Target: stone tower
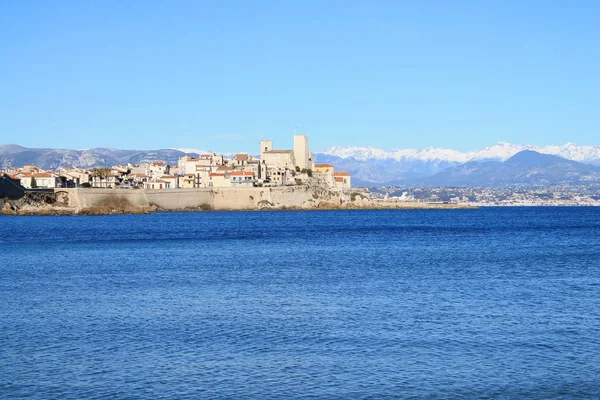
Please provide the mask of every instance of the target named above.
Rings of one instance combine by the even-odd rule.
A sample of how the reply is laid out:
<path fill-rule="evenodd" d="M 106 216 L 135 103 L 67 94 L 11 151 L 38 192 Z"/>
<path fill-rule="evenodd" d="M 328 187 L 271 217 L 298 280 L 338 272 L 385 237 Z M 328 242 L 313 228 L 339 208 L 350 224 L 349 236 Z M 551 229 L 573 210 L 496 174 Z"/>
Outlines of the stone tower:
<path fill-rule="evenodd" d="M 260 148 L 261 160 L 262 158 L 263 153 L 273 150 L 273 147 L 272 140 L 261 140 L 260 143 Z"/>
<path fill-rule="evenodd" d="M 296 161 L 296 165 L 301 169 L 307 169 L 311 167 L 311 162 L 310 164 L 309 158 L 308 137 L 305 135 L 294 135 L 294 157 Z"/>

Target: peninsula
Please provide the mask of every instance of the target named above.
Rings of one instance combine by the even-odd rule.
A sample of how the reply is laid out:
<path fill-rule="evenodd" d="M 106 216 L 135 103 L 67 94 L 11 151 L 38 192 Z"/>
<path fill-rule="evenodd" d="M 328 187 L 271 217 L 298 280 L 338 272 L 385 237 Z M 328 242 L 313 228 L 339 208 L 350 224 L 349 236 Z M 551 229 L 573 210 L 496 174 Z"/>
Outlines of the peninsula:
<path fill-rule="evenodd" d="M 351 173 L 337 170 L 333 165 L 315 163 L 306 135 L 293 135 L 293 150 L 274 150 L 272 140 L 260 140 L 260 156 L 243 153 L 228 156 L 212 153 L 183 155 L 174 167 L 163 161 L 153 161 L 136 165 L 120 165 L 87 169 L 73 166 L 60 168 L 56 171 L 42 170 L 35 166 L 10 167 L 0 175 L 0 212 L 6 214 L 85 214 L 144 213 L 157 211 L 208 210 L 318 209 L 443 208 L 467 208 L 451 204 L 433 204 L 415 201 L 403 202 L 373 199 L 369 190 L 351 187 Z"/>

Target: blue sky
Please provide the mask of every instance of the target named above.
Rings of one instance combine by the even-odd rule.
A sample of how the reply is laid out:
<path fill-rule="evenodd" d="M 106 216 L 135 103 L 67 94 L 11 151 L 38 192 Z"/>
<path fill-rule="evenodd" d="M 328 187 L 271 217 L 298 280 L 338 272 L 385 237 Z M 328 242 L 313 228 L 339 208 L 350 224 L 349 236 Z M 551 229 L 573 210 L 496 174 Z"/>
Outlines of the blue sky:
<path fill-rule="evenodd" d="M 256 151 L 260 137 L 273 139 L 276 148 L 291 148 L 293 130 L 308 134 L 313 151 L 332 146 L 372 146 L 386 149 L 397 148 L 447 147 L 463 151 L 476 149 L 502 141 L 537 144 L 599 144 L 600 120 L 600 1 L 273 1 L 119 1 L 97 0 L 50 1 L 0 0 L 0 143 L 15 143 L 30 147 L 157 149 L 187 147 L 218 151 Z"/>

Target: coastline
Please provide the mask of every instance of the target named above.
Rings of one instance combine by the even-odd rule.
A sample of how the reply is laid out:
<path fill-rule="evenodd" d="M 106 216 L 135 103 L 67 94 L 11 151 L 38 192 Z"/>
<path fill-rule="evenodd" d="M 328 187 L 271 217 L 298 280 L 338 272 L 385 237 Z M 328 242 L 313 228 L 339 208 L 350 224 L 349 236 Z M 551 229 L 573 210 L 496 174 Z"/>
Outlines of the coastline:
<path fill-rule="evenodd" d="M 307 187 L 273 187 L 269 188 L 241 188 L 152 190 L 94 189 L 56 189 L 54 193 L 31 195 L 15 200 L 0 199 L 0 215 L 66 215 L 102 215 L 125 214 L 145 214 L 157 212 L 241 211 L 328 210 L 364 210 L 395 209 L 399 210 L 420 209 L 475 209 L 479 207 L 457 204 L 426 203 L 422 202 L 372 199 L 368 190 L 357 188 L 350 190 L 335 190 Z"/>

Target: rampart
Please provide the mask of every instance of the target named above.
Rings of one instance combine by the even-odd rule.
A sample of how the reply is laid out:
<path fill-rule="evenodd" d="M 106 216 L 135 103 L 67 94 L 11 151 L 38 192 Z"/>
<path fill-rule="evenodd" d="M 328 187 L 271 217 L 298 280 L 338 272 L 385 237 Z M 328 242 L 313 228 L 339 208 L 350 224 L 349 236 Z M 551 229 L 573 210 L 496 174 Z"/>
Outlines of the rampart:
<path fill-rule="evenodd" d="M 356 203 L 356 192 L 350 193 L 337 189 L 326 189 L 303 186 L 288 186 L 284 187 L 251 187 L 229 188 L 168 189 L 156 190 L 132 189 L 55 189 L 57 205 L 72 209 L 76 213 L 140 212 L 158 210 L 172 211 L 181 210 L 243 210 L 296 208 L 300 209 L 323 208 L 338 208 L 343 207 L 348 203 Z M 363 192 L 358 201 L 368 197 L 368 192 Z"/>
<path fill-rule="evenodd" d="M 107 214 L 130 213 L 144 213 L 156 211 L 234 210 L 291 209 L 432 209 L 473 208 L 464 205 L 382 200 L 372 200 L 368 190 L 355 188 L 350 190 L 331 189 L 314 186 L 287 186 L 282 187 L 214 188 L 145 190 L 141 189 L 55 189 L 54 193 L 27 193 L 19 200 L 0 199 L 0 214 L 35 215 Z"/>

